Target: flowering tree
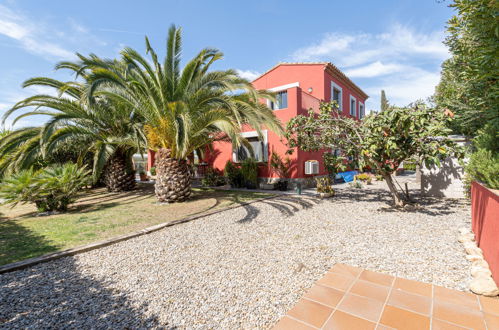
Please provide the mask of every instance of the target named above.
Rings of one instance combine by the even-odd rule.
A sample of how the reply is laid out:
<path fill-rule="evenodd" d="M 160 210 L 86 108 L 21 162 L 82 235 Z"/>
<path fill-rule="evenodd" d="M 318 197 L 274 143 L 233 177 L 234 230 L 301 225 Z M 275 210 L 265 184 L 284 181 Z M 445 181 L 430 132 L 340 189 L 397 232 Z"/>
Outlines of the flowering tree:
<path fill-rule="evenodd" d="M 385 111 L 367 116 L 361 122 L 341 115 L 335 101 L 322 103 L 318 113 L 310 109 L 306 115 L 300 115 L 290 120 L 287 125 L 286 136 L 290 148 L 298 147 L 306 151 L 313 151 L 324 150 L 327 154 L 332 149 L 341 149 L 344 155 L 356 158 L 360 169 L 369 168 L 382 175 L 387 183 L 396 206 L 403 206 L 407 199 L 396 187 L 392 175 L 403 161 L 409 158 L 416 157 L 427 165 L 438 164 L 443 159 L 455 153 L 460 153 L 454 142 L 446 137 L 450 131 L 447 127 L 447 122 L 452 119 L 446 114 L 418 103 L 408 108 L 391 107 Z"/>

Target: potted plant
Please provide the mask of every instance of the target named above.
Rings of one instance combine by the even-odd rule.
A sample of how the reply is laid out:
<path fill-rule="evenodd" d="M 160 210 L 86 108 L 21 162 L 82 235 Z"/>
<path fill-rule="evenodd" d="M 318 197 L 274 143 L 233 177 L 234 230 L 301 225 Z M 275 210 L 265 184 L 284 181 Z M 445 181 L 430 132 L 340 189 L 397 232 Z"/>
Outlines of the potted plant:
<path fill-rule="evenodd" d="M 332 186 L 332 183 L 330 177 L 321 177 L 323 178 L 318 178 L 316 179 L 317 187 L 317 191 L 320 197 L 322 198 L 326 198 L 334 196 L 335 192 Z"/>
<path fill-rule="evenodd" d="M 258 184 L 258 166 L 256 162 L 253 158 L 247 158 L 242 162 L 241 167 L 241 171 L 244 178 L 244 180 L 246 188 L 251 189 L 256 189 Z"/>
<path fill-rule="evenodd" d="M 244 178 L 241 169 L 237 166 L 233 162 L 229 160 L 229 162 L 228 160 L 224 169 L 224 175 L 231 187 L 232 188 L 241 188 L 245 186 Z"/>
<path fill-rule="evenodd" d="M 144 170 L 140 170 L 139 173 L 140 181 L 148 181 L 148 179 L 147 175 Z"/>
<path fill-rule="evenodd" d="M 278 175 L 280 179 L 275 185 L 276 190 L 285 191 L 288 189 L 288 180 L 290 172 L 291 165 L 291 161 L 288 156 L 284 161 L 274 150 L 271 155 L 271 159 L 270 164 L 273 171 Z"/>

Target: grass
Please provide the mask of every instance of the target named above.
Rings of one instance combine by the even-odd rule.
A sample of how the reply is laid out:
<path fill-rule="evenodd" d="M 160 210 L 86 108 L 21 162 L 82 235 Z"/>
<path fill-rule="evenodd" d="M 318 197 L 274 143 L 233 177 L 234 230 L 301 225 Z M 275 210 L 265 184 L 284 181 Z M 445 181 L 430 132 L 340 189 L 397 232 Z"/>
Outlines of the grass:
<path fill-rule="evenodd" d="M 37 216 L 36 209 L 31 205 L 19 205 L 13 208 L 6 206 L 0 206 L 0 265 L 9 263 L 106 239 L 140 230 L 153 225 L 180 219 L 212 210 L 221 209 L 232 205 L 270 196 L 270 194 L 247 191 L 226 191 L 207 189 L 194 189 L 192 198 L 188 202 L 171 204 L 160 204 L 156 202 L 152 185 L 142 184 L 137 190 L 123 194 L 109 193 L 104 188 L 91 190 L 83 193 L 76 203 L 72 205 L 67 213 L 47 216 Z"/>

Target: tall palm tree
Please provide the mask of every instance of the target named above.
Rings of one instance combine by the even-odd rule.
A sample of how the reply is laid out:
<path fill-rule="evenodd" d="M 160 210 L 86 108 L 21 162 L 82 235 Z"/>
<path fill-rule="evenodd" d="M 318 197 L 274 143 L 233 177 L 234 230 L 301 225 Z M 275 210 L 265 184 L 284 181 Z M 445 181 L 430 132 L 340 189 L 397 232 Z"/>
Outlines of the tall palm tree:
<path fill-rule="evenodd" d="M 181 29 L 172 25 L 168 32 L 166 55 L 162 65 L 146 37 L 146 49 L 150 57 L 150 61 L 131 48 L 123 48 L 120 62 L 128 65 L 125 73 L 112 62 L 102 60 L 92 55 L 88 57 L 80 56 L 83 66 L 91 69 L 88 78 L 90 85 L 88 96 L 102 89 L 113 89 L 105 94 L 121 100 L 141 114 L 145 122 L 145 130 L 149 149 L 157 150 L 156 157 L 156 165 L 157 179 L 155 189 L 158 200 L 162 202 L 176 202 L 186 200 L 191 194 L 190 184 L 191 180 L 187 160 L 194 151 L 201 151 L 209 144 L 216 140 L 223 139 L 232 141 L 236 146 L 249 143 L 239 134 L 243 125 L 249 125 L 260 133 L 263 125 L 277 133 L 282 133 L 282 125 L 271 110 L 261 102 L 261 98 L 273 98 L 270 93 L 255 90 L 250 82 L 238 76 L 235 70 L 209 71 L 212 64 L 223 57 L 222 53 L 215 49 L 205 48 L 181 69 L 180 65 L 181 47 Z"/>
<path fill-rule="evenodd" d="M 95 183 L 102 177 L 108 190 L 117 192 L 130 190 L 135 187 L 135 175 L 132 163 L 132 154 L 138 150 L 145 150 L 145 137 L 143 133 L 142 120 L 139 114 L 135 113 L 120 100 L 113 100 L 97 93 L 92 97 L 92 102 L 88 103 L 85 81 L 88 73 L 82 68 L 71 62 L 61 62 L 56 68 L 68 68 L 76 72 L 83 78 L 83 82 L 62 82 L 54 79 L 42 77 L 29 79 L 24 83 L 24 87 L 33 86 L 48 86 L 56 89 L 60 96 L 42 95 L 35 95 L 19 102 L 4 115 L 4 120 L 18 110 L 28 108 L 33 109 L 16 117 L 14 123 L 22 118 L 37 115 L 47 115 L 49 119 L 43 126 L 18 129 L 6 136 L 0 143 L 0 154 L 6 155 L 0 164 L 0 172 L 31 167 L 41 160 L 53 159 L 55 155 L 69 148 L 76 150 L 81 162 L 89 153 L 93 155 L 93 175 Z"/>

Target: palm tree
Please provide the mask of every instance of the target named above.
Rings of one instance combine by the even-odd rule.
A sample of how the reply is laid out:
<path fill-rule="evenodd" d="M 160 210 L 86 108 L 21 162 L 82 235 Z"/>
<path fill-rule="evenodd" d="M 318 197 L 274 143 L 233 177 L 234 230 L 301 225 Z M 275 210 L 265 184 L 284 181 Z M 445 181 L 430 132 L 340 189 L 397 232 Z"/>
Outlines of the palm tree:
<path fill-rule="evenodd" d="M 5 172 L 29 168 L 40 162 L 57 161 L 57 155 L 67 155 L 67 151 L 77 154 L 80 162 L 89 154 L 93 155 L 93 178 L 95 183 L 102 178 L 109 191 L 127 191 L 135 188 L 135 175 L 132 163 L 132 154 L 138 150 L 145 150 L 145 137 L 143 133 L 141 117 L 119 100 L 112 100 L 96 93 L 89 104 L 86 92 L 85 80 L 88 73 L 73 62 L 61 62 L 56 68 L 68 68 L 76 72 L 82 77 L 84 82 L 63 82 L 53 79 L 42 77 L 29 79 L 24 83 L 24 87 L 36 85 L 54 87 L 61 96 L 36 95 L 19 102 L 4 115 L 4 120 L 19 109 L 31 108 L 35 109 L 15 117 L 14 123 L 20 119 L 28 116 L 39 115 L 49 116 L 49 120 L 41 127 L 21 128 L 10 133 L 0 142 L 0 154 L 5 155 L 0 164 L 0 172 Z"/>
<path fill-rule="evenodd" d="M 235 70 L 209 71 L 212 64 L 223 57 L 222 53 L 215 49 L 204 49 L 181 69 L 180 65 L 181 45 L 181 29 L 172 25 L 168 32 L 166 55 L 162 65 L 159 61 L 146 36 L 146 49 L 150 57 L 149 61 L 132 48 L 126 48 L 121 51 L 122 58 L 120 62 L 128 65 L 125 73 L 112 62 L 102 60 L 92 55 L 88 57 L 80 56 L 83 65 L 90 69 L 88 79 L 90 83 L 89 96 L 100 90 L 113 89 L 104 93 L 122 101 L 142 115 L 145 123 L 144 129 L 147 137 L 148 148 L 156 150 L 156 165 L 157 179 L 155 189 L 159 202 L 177 202 L 186 200 L 191 194 L 190 184 L 191 180 L 187 159 L 196 151 L 201 151 L 213 141 L 222 139 L 231 141 L 237 146 L 249 143 L 239 134 L 243 125 L 249 125 L 260 133 L 263 125 L 277 133 L 282 133 L 282 127 L 279 121 L 268 107 L 259 101 L 263 98 L 273 98 L 270 93 L 255 90 L 250 82 L 238 76 Z"/>

